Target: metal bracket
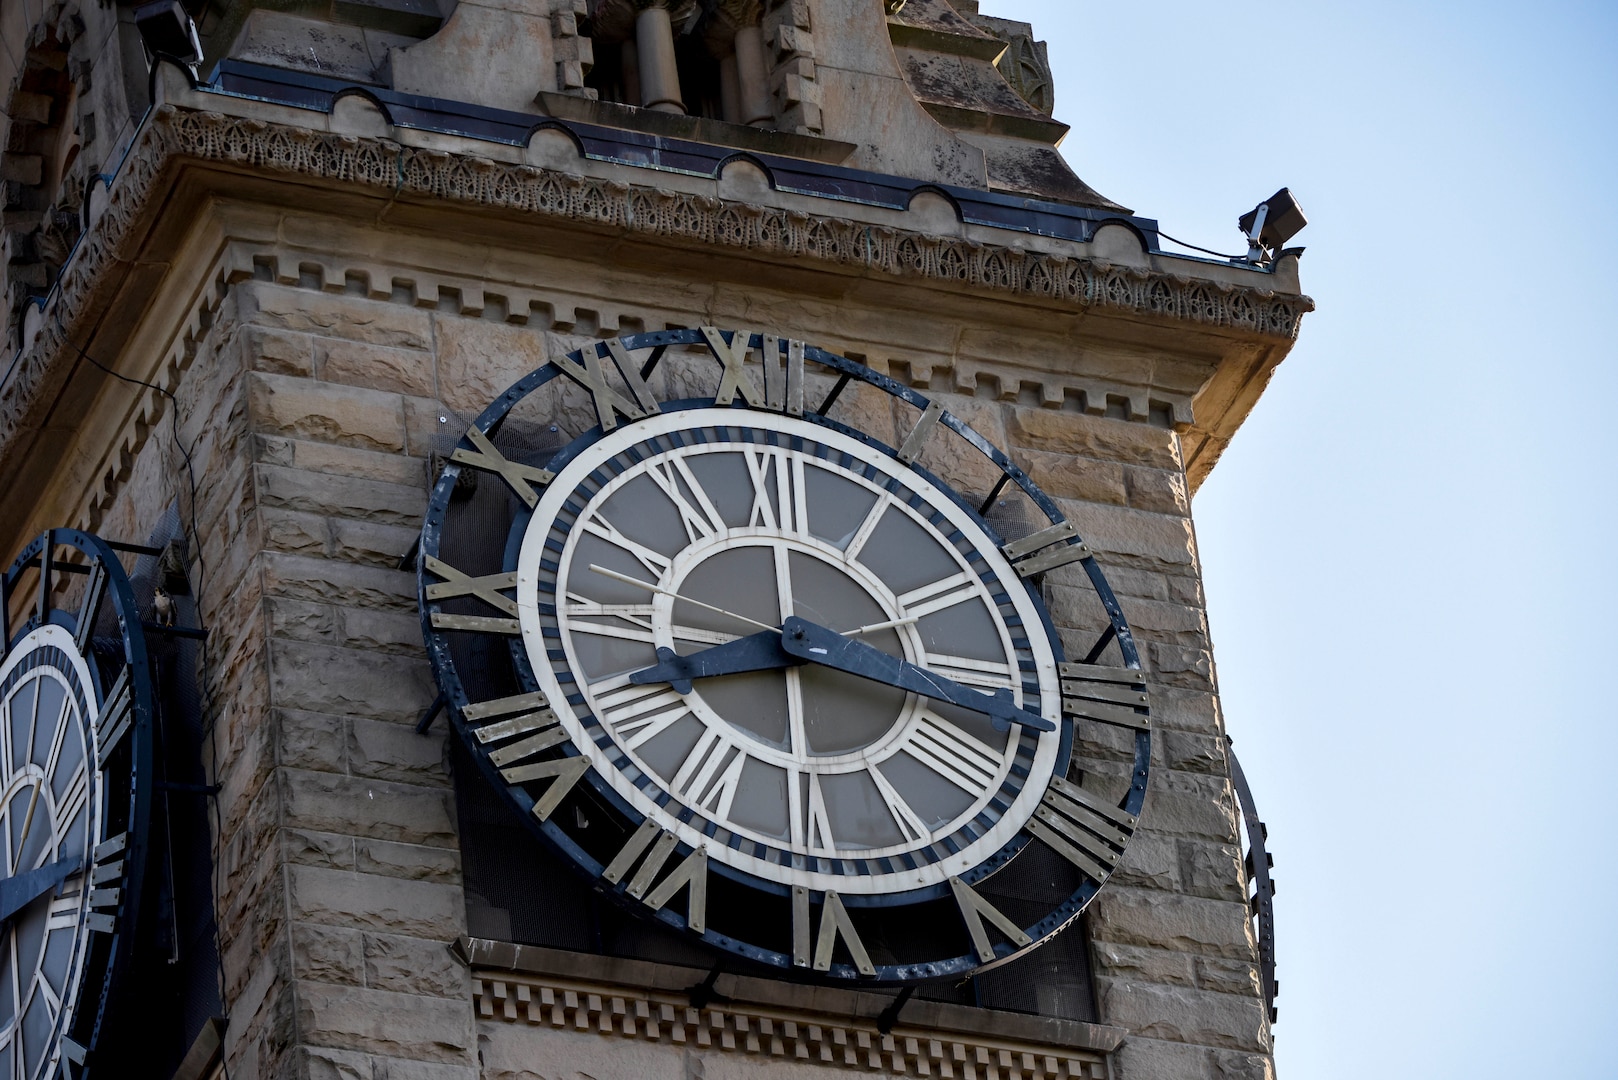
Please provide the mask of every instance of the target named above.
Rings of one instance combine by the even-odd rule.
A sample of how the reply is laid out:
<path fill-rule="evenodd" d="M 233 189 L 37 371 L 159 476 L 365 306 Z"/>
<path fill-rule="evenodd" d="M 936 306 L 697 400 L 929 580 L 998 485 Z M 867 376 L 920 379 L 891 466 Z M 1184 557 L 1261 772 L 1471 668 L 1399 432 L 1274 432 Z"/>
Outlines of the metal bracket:
<path fill-rule="evenodd" d="M 1266 849 L 1267 828 L 1258 817 L 1254 801 L 1245 777 L 1230 745 L 1231 741 L 1227 735 L 1226 740 L 1232 782 L 1240 805 L 1250 848 L 1244 862 L 1255 891 L 1248 904 L 1256 921 L 1262 986 L 1269 1020 L 1273 1024 L 1279 1014 L 1274 1001 L 1280 991 L 1276 973 L 1276 957 L 1274 927 L 1274 884 L 1269 873 L 1274 861 Z"/>
<path fill-rule="evenodd" d="M 895 1026 L 902 1010 L 916 990 L 916 984 L 909 984 L 904 987 L 890 1005 L 881 1012 L 877 1019 L 877 1027 L 880 1033 L 884 1035 L 890 1034 Z"/>
<path fill-rule="evenodd" d="M 729 1004 L 732 999 L 715 991 L 716 981 L 724 971 L 722 965 L 716 964 L 702 983 L 694 985 L 687 990 L 691 1007 L 701 1010 L 711 1003 Z"/>
<path fill-rule="evenodd" d="M 432 704 L 419 721 L 415 729 L 418 736 L 427 734 L 434 719 L 444 710 L 448 703 L 445 695 L 441 691 Z"/>

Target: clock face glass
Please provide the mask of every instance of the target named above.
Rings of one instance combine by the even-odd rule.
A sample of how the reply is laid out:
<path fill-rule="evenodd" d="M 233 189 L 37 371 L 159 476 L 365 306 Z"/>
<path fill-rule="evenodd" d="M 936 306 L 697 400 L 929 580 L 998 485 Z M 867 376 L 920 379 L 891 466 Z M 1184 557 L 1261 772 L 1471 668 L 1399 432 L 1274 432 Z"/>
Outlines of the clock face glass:
<path fill-rule="evenodd" d="M 0 1079 L 50 1076 L 57 1066 L 60 1031 L 75 1002 L 86 943 L 84 873 L 93 845 L 100 789 L 93 738 L 97 707 L 88 666 L 76 650 L 73 635 L 58 625 L 45 625 L 31 632 L 0 666 L 0 842 L 8 883 L 37 882 L 6 898 L 6 906 L 18 905 L 0 932 Z"/>
<path fill-rule="evenodd" d="M 921 474 L 859 439 L 788 416 L 710 408 L 676 411 L 608 434 L 569 460 L 543 495 L 524 535 L 517 567 L 517 601 L 528 668 L 573 739 L 618 798 L 734 872 L 853 894 L 895 893 L 930 886 L 971 870 L 1005 847 L 1034 813 L 1061 756 L 1061 692 L 1056 657 L 1028 589 L 975 518 Z M 1047 731 L 994 723 L 983 713 L 817 662 L 699 678 L 687 686 L 630 680 L 670 654 L 687 656 L 780 626 L 794 616 L 962 686 L 1007 693 L 1022 710 L 1051 722 Z"/>

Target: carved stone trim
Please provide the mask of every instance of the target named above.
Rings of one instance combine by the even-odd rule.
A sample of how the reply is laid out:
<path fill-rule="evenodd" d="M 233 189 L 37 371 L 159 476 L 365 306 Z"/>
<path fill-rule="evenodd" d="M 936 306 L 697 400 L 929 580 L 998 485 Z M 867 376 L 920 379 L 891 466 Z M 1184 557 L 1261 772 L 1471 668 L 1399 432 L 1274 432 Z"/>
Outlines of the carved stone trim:
<path fill-rule="evenodd" d="M 964 1080 L 1107 1080 L 1108 1070 L 1104 1053 L 899 1026 L 883 1035 L 874 1023 L 807 1011 L 772 1009 L 735 1001 L 696 1009 L 685 994 L 536 975 L 473 968 L 472 988 L 477 1017 L 483 1021 L 499 1021 L 663 1043 L 703 1050 L 788 1059 L 837 1068 Z"/>
<path fill-rule="evenodd" d="M 652 236 L 658 236 L 1051 300 L 1078 308 L 1113 309 L 1137 315 L 1230 328 L 1286 342 L 1295 337 L 1302 314 L 1314 307 L 1309 297 L 1196 279 L 1084 257 L 1069 257 L 755 205 L 411 147 L 380 139 L 355 137 L 163 105 L 155 110 L 105 199 L 92 192 L 93 221 L 61 274 L 45 309 L 29 308 L 23 348 L 0 373 L 0 460 L 25 419 L 40 402 L 50 400 L 69 366 L 64 329 L 94 325 L 97 282 L 118 260 L 133 223 L 147 207 L 154 181 L 174 157 L 216 161 L 460 203 L 485 205 Z"/>

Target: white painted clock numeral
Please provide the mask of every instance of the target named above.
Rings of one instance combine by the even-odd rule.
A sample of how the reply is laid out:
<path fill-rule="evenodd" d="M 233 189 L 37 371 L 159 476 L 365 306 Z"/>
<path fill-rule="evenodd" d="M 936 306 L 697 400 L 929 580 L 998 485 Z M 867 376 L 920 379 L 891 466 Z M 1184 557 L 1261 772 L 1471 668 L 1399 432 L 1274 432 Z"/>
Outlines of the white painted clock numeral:
<path fill-rule="evenodd" d="M 884 490 L 880 494 L 854 533 L 845 550 L 845 556 L 851 560 L 857 558 L 875 531 L 882 518 L 893 501 L 892 493 Z"/>
<path fill-rule="evenodd" d="M 976 798 L 980 798 L 994 787 L 1003 762 L 1003 755 L 931 710 L 922 709 L 897 745 L 946 780 Z"/>
<path fill-rule="evenodd" d="M 748 759 L 746 752 L 716 727 L 707 727 L 670 783 L 670 792 L 688 805 L 707 812 L 719 819 L 727 819 L 739 785 L 742 770 Z"/>
<path fill-rule="evenodd" d="M 919 618 L 957 605 L 979 596 L 982 590 L 981 584 L 975 574 L 970 571 L 962 571 L 911 590 L 897 597 L 899 607 L 905 616 Z"/>
<path fill-rule="evenodd" d="M 658 640 L 652 619 L 655 613 L 654 604 L 600 604 L 570 592 L 569 602 L 563 609 L 563 614 L 569 617 L 568 631 L 631 640 L 651 644 Z M 737 635 L 672 623 L 670 630 L 673 640 L 710 644 L 723 644 L 735 639 Z"/>
<path fill-rule="evenodd" d="M 795 817 L 793 843 L 807 846 L 811 850 L 835 855 L 836 845 L 818 772 L 803 774 L 806 787 L 805 798 L 801 804 L 806 812 Z M 794 793 L 794 802 L 798 801 Z"/>
<path fill-rule="evenodd" d="M 627 537 L 603 515 L 598 513 L 582 523 L 584 531 L 600 538 L 634 556 L 654 578 L 660 577 L 671 565 L 671 560 L 666 556 Z"/>
<path fill-rule="evenodd" d="M 670 460 L 653 463 L 645 472 L 671 501 L 679 514 L 689 541 L 694 542 L 725 530 L 724 521 L 705 491 L 682 458 L 676 457 Z M 687 488 L 696 500 L 695 506 L 686 495 Z"/>
<path fill-rule="evenodd" d="M 779 451 L 746 448 L 745 455 L 753 491 L 753 499 L 748 525 L 799 533 L 807 532 L 808 521 L 803 460 Z M 775 495 L 771 495 L 769 481 L 772 475 L 775 481 Z"/>
<path fill-rule="evenodd" d="M 603 721 L 615 734 L 627 749 L 634 749 L 660 734 L 691 712 L 682 695 L 663 684 L 630 685 L 597 697 Z"/>
<path fill-rule="evenodd" d="M 891 816 L 899 828 L 907 843 L 924 840 L 931 835 L 931 831 L 899 793 L 879 768 L 871 767 L 867 771 L 878 790 Z"/>
<path fill-rule="evenodd" d="M 1026 825 L 1028 831 L 1097 882 L 1103 883 L 1115 867 L 1135 828 L 1137 817 L 1110 804 L 1081 786 L 1055 776 L 1034 815 Z"/>
<path fill-rule="evenodd" d="M 1014 687 L 1013 668 L 1009 663 L 928 652 L 925 656 L 922 664 L 927 670 L 961 684 L 977 687 L 998 689 Z"/>

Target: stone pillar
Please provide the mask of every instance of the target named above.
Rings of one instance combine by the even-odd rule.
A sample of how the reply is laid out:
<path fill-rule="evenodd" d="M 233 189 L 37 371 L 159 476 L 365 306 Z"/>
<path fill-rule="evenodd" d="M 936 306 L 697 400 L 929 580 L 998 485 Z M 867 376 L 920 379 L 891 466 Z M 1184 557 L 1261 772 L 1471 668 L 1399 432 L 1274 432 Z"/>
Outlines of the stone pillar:
<path fill-rule="evenodd" d="M 761 27 L 753 25 L 739 28 L 735 34 L 734 53 L 741 119 L 737 122 L 764 127 L 773 126 L 774 116 L 772 98 L 769 89 Z"/>
<path fill-rule="evenodd" d="M 736 56 L 733 51 L 719 59 L 719 65 L 721 89 L 722 117 L 726 122 L 741 124 L 745 122 L 743 118 L 737 72 Z"/>
<path fill-rule="evenodd" d="M 641 9 L 636 19 L 635 38 L 639 60 L 640 102 L 643 107 L 682 115 L 686 111 L 681 97 L 670 10 L 661 0 L 653 0 Z"/>
<path fill-rule="evenodd" d="M 639 67 L 639 54 L 635 39 L 631 37 L 622 42 L 620 48 L 620 68 L 625 102 L 638 104 L 642 100 Z"/>

